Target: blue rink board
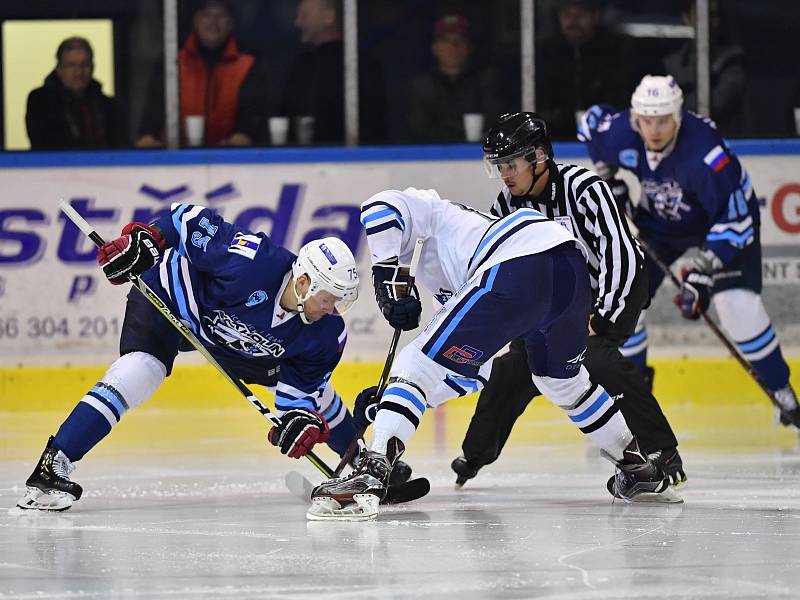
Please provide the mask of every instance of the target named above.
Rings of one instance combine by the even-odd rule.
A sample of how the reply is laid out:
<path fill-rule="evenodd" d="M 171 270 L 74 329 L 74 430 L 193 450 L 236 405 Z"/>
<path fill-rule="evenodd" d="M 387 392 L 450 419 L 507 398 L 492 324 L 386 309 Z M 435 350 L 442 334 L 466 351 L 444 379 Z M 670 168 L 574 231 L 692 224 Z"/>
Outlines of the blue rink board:
<path fill-rule="evenodd" d="M 364 162 L 481 160 L 481 147 L 475 143 L 448 145 L 365 146 L 351 148 L 347 147 L 227 148 L 164 150 L 67 151 L 63 152 L 0 152 L 0 168 L 46 168 L 120 166 L 154 166 L 177 165 L 233 164 L 308 163 L 330 162 L 335 163 Z M 730 142 L 735 152 L 741 156 L 776 155 L 800 155 L 800 139 L 766 139 L 762 140 L 735 140 Z M 554 150 L 558 160 L 588 158 L 583 145 L 576 142 L 554 144 Z"/>

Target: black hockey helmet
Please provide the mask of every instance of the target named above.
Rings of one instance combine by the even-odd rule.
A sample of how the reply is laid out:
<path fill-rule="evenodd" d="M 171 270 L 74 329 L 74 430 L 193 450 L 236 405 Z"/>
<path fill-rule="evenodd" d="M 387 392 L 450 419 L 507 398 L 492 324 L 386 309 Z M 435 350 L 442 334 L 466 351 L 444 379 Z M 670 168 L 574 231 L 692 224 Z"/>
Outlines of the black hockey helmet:
<path fill-rule="evenodd" d="M 549 159 L 553 159 L 553 152 L 549 129 L 545 120 L 535 113 L 529 112 L 504 113 L 489 131 L 483 145 L 484 158 L 490 165 L 496 165 L 502 162 L 508 162 L 518 157 L 523 157 L 530 162 L 535 162 L 535 149 L 541 146 Z"/>

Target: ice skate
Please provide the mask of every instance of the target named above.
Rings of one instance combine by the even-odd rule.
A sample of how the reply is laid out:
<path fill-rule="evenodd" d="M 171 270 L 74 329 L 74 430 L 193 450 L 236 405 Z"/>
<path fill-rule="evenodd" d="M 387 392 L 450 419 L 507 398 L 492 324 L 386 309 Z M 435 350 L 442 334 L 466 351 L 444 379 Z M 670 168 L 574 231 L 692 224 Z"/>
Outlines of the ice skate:
<path fill-rule="evenodd" d="M 312 505 L 307 512 L 307 519 L 312 520 L 365 521 L 377 518 L 379 502 L 386 496 L 391 474 L 394 466 L 404 450 L 404 444 L 397 438 L 390 438 L 387 447 L 387 455 L 363 449 L 357 466 L 352 473 L 344 477 L 330 479 L 317 486 L 312 492 Z"/>
<path fill-rule="evenodd" d="M 617 473 L 609 479 L 607 486 L 608 490 L 615 498 L 619 498 L 627 502 L 660 502 L 669 503 L 682 502 L 681 498 L 673 491 L 669 489 L 670 478 L 666 476 L 661 468 L 651 459 L 643 454 L 635 437 L 624 451 L 622 460 L 614 461 L 618 469 Z"/>
<path fill-rule="evenodd" d="M 75 467 L 62 451 L 52 448 L 53 437 L 51 436 L 43 453 L 33 472 L 26 482 L 27 489 L 25 496 L 17 502 L 17 506 L 22 509 L 33 509 L 55 511 L 66 510 L 83 495 L 81 486 L 69 480 L 69 475 L 73 472 Z"/>
<path fill-rule="evenodd" d="M 776 403 L 777 417 L 781 424 L 785 426 L 793 426 L 800 430 L 800 407 L 798 403 L 796 395 L 790 384 L 782 388 L 773 392 L 773 395 Z"/>
<path fill-rule="evenodd" d="M 460 489 L 468 480 L 474 478 L 480 470 L 482 466 L 467 458 L 463 455 L 460 455 L 453 460 L 451 464 L 451 468 L 457 475 L 456 484 L 455 482 L 456 489 Z"/>

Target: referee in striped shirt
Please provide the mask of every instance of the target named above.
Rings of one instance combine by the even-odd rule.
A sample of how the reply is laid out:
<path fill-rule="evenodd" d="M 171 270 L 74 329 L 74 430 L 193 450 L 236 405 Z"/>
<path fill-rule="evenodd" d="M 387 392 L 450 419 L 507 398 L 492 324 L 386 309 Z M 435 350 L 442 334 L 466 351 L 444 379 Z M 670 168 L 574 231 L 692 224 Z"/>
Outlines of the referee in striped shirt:
<path fill-rule="evenodd" d="M 482 148 L 489 176 L 502 178 L 504 185 L 490 212 L 501 218 L 523 207 L 533 208 L 567 228 L 579 241 L 587 260 L 595 302 L 588 325 L 590 333 L 584 363 L 593 381 L 603 386 L 616 400 L 622 413 L 645 453 L 652 455 L 675 485 L 686 480 L 674 433 L 641 372 L 619 352 L 619 348 L 633 332 L 642 309 L 649 304 L 648 284 L 643 255 L 617 205 L 608 185 L 594 172 L 583 167 L 555 163 L 548 127 L 545 121 L 533 112 L 503 114 L 489 133 Z M 532 382 L 524 342 L 514 339 L 508 352 L 494 360 L 490 379 L 482 392 L 462 446 L 463 454 L 452 462 L 459 486 L 476 475 L 481 467 L 497 459 L 515 422 L 538 391 Z"/>

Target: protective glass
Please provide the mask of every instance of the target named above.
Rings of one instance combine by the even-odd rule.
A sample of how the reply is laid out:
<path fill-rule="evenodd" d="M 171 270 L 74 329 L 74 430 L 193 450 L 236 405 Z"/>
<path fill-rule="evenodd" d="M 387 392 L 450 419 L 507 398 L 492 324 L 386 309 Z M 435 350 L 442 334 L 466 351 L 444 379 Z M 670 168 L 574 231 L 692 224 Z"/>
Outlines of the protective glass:
<path fill-rule="evenodd" d="M 320 306 L 323 310 L 327 311 L 332 308 L 335 314 L 342 315 L 348 311 L 352 306 L 357 298 L 357 290 L 352 293 L 348 293 L 347 298 L 341 298 L 336 296 L 325 290 L 320 290 L 311 296 Z"/>

